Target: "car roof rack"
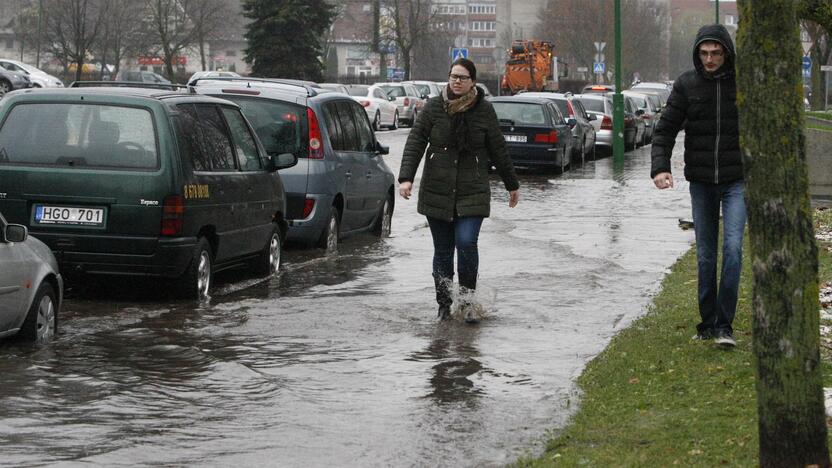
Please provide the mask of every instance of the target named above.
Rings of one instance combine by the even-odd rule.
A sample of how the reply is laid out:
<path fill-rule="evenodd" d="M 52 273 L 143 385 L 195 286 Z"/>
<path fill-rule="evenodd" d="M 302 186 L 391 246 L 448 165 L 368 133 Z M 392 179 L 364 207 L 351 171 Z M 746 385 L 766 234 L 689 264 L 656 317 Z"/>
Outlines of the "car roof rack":
<path fill-rule="evenodd" d="M 234 82 L 248 82 L 247 87 L 251 87 L 250 82 L 279 84 L 293 86 L 304 89 L 309 97 L 317 96 L 320 93 L 309 83 L 313 82 L 305 82 L 298 80 L 271 78 L 234 77 L 200 77 L 189 82 L 187 86 L 191 92 L 196 92 L 192 89 L 197 85 L 199 81 L 211 81 Z"/>
<path fill-rule="evenodd" d="M 173 91 L 186 88 L 186 85 L 171 83 L 166 84 L 162 83 L 150 83 L 126 81 L 73 81 L 68 88 L 94 87 L 121 87 L 138 88 L 155 89 Z"/>

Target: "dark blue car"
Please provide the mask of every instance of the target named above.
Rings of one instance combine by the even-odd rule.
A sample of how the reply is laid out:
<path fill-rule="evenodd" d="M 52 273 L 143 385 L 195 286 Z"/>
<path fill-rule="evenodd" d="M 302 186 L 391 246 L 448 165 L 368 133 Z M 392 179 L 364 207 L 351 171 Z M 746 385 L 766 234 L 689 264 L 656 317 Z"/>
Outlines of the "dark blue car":
<path fill-rule="evenodd" d="M 492 98 L 491 101 L 500 122 L 500 128 L 506 140 L 508 151 L 516 168 L 564 171 L 569 167 L 573 144 L 570 122 L 565 119 L 553 101 L 538 97 L 506 96 Z"/>

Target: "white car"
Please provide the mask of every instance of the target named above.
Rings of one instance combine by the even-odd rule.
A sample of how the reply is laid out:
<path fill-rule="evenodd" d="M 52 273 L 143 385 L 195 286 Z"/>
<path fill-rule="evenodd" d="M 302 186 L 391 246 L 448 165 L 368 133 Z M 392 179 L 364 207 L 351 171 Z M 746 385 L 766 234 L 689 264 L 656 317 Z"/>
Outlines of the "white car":
<path fill-rule="evenodd" d="M 191 84 L 193 80 L 198 79 L 202 79 L 214 77 L 242 77 L 238 73 L 229 71 L 200 71 L 193 73 L 186 83 Z"/>
<path fill-rule="evenodd" d="M 36 238 L 29 236 L 25 225 L 9 224 L 0 213 L 0 293 L 0 338 L 16 335 L 26 340 L 42 343 L 51 341 L 56 334 L 58 314 L 63 298 L 63 280 L 59 272 L 56 259 L 48 247 Z"/>
<path fill-rule="evenodd" d="M 441 88 L 436 82 L 430 81 L 415 80 L 413 81 L 405 81 L 401 83 L 409 84 L 413 85 L 422 96 L 427 96 L 428 99 L 441 95 Z M 447 83 L 443 83 L 442 82 L 443 86 Z"/>
<path fill-rule="evenodd" d="M 395 98 L 388 96 L 384 89 L 374 85 L 348 85 L 347 88 L 349 95 L 363 106 L 372 124 L 374 130 L 377 131 L 382 127 L 386 127 L 390 129 L 398 129 L 399 113 Z"/>
<path fill-rule="evenodd" d="M 396 82 L 389 82 L 387 83 L 377 83 L 373 86 L 378 86 L 390 96 L 394 97 L 398 106 L 399 122 L 403 122 L 412 127 L 418 116 L 418 112 L 423 108 L 426 101 L 422 99 L 420 94 L 413 85 Z"/>
<path fill-rule="evenodd" d="M 46 88 L 51 87 L 65 87 L 61 80 L 54 76 L 50 75 L 43 71 L 35 67 L 16 60 L 6 59 L 0 59 L 0 66 L 9 71 L 10 71 L 27 75 L 32 83 L 32 87 Z"/>

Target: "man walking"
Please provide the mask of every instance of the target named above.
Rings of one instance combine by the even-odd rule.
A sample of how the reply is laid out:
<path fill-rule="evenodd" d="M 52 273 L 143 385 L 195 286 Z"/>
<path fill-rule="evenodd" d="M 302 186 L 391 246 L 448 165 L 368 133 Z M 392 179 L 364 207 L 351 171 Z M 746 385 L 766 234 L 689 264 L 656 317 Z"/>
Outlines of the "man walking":
<path fill-rule="evenodd" d="M 654 131 L 651 176 L 657 189 L 673 188 L 670 160 L 676 137 L 683 126 L 685 130 L 684 175 L 689 182 L 696 242 L 698 269 L 698 300 L 701 319 L 694 339 L 703 340 L 714 338 L 716 343 L 725 346 L 735 346 L 732 324 L 736 309 L 742 260 L 742 244 L 746 213 L 742 159 L 739 144 L 735 78 L 735 50 L 730 35 L 723 25 L 708 25 L 699 29 L 693 49 L 694 69 L 681 74 L 675 82 L 665 110 Z M 720 281 L 717 289 L 717 256 L 720 209 L 723 217 L 723 257 Z"/>

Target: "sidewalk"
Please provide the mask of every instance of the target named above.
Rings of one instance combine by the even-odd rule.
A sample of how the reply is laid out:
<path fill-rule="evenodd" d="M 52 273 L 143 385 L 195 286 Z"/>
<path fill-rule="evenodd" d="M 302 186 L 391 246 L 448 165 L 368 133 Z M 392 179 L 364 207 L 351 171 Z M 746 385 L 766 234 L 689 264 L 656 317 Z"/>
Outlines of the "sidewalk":
<path fill-rule="evenodd" d="M 518 464 L 525 466 L 714 466 L 719 465 L 758 466 L 758 432 L 751 330 L 751 305 L 752 283 L 749 255 L 745 255 L 735 330 L 738 346 L 733 350 L 721 350 L 711 342 L 691 342 L 697 317 L 695 247 L 689 252 L 676 263 L 664 281 L 650 311 L 613 339 L 608 348 L 591 362 L 578 380 L 583 396 L 581 406 L 566 428 L 549 441 L 546 452 L 539 458 L 521 460 Z M 832 277 L 832 211 L 816 211 L 816 233 L 820 246 L 820 272 L 822 307 L 832 307 L 832 292 L 828 285 Z M 832 382 L 830 359 L 832 313 L 821 310 L 821 350 L 825 383 Z"/>

